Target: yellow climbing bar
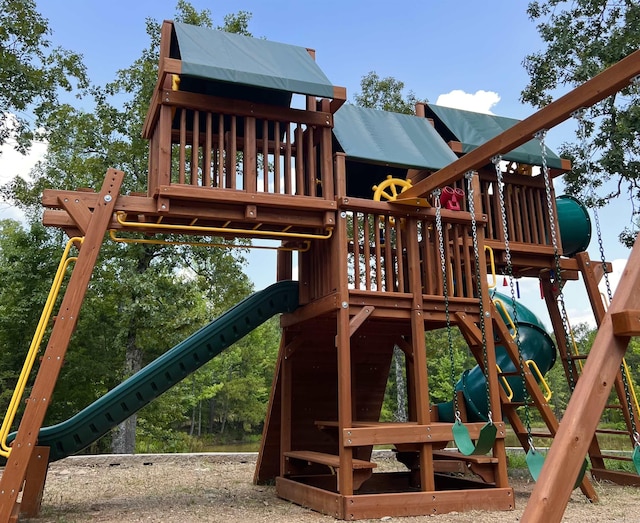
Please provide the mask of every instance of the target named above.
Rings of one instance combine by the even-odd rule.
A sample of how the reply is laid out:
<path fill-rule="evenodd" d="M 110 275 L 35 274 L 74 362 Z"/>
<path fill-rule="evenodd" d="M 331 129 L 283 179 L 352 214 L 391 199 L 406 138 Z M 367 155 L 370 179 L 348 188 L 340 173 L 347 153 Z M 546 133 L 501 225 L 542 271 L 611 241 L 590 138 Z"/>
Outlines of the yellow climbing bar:
<path fill-rule="evenodd" d="M 627 364 L 625 359 L 623 357 L 622 363 L 629 387 L 630 394 L 633 400 L 635 408 L 637 413 L 640 413 L 640 409 L 635 389 L 629 368 Z M 633 413 L 630 414 L 633 415 Z"/>
<path fill-rule="evenodd" d="M 514 398 L 514 393 L 508 381 L 505 376 L 502 375 L 502 371 L 501 367 L 497 364 L 496 363 L 497 370 L 504 387 L 507 397 L 510 401 Z"/>
<path fill-rule="evenodd" d="M 494 298 L 493 301 L 497 309 L 501 309 L 504 316 L 509 327 L 512 332 L 511 336 L 515 340 L 517 333 L 517 328 L 503 301 L 498 298 Z"/>
<path fill-rule="evenodd" d="M 497 285 L 497 278 L 495 265 L 495 261 L 493 249 L 489 245 L 485 245 L 484 249 L 489 255 L 490 269 L 490 273 L 492 281 L 488 286 L 489 289 L 494 289 Z"/>
<path fill-rule="evenodd" d="M 319 239 L 327 239 L 331 238 L 333 231 L 330 227 L 325 234 L 300 233 L 296 233 L 281 231 L 266 231 L 251 229 L 252 230 L 223 227 L 204 226 L 190 225 L 163 225 L 159 223 L 150 223 L 126 222 L 126 213 L 119 211 L 116 215 L 118 223 L 122 226 L 133 229 L 158 229 L 165 233 L 173 232 L 176 233 L 196 233 L 201 235 L 222 234 L 235 234 L 257 236 L 268 239 L 283 239 L 281 238 L 310 240 Z"/>
<path fill-rule="evenodd" d="M 63 281 L 65 272 L 69 265 L 78 258 L 69 256 L 70 248 L 76 243 L 81 243 L 85 238 L 73 237 L 67 243 L 59 264 L 55 277 L 29 349 L 28 353 L 10 402 L 4 420 L 0 429 L 0 456 L 9 457 L 11 449 L 7 444 L 7 438 L 12 425 L 39 349 Z"/>
<path fill-rule="evenodd" d="M 537 376 L 540 384 L 544 390 L 544 397 L 547 402 L 551 399 L 553 393 L 552 392 L 537 364 L 534 360 L 529 359 L 525 362 L 530 369 L 532 369 Z"/>
<path fill-rule="evenodd" d="M 215 242 L 197 242 L 169 240 L 158 238 L 127 238 L 117 236 L 116 230 L 111 229 L 109 233 L 111 240 L 120 243 L 135 243 L 161 245 L 205 247 L 216 248 L 224 248 L 231 249 L 235 248 L 256 249 L 284 251 L 307 252 L 310 247 L 310 240 L 304 240 L 299 247 L 271 246 L 267 245 L 239 244 L 230 244 Z"/>

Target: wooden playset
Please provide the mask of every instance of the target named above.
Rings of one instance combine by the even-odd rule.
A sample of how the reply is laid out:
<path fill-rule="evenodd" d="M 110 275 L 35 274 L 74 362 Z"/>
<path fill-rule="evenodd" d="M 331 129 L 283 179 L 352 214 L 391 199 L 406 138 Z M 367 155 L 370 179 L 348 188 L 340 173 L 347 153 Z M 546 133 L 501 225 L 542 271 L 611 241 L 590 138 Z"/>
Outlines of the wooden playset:
<path fill-rule="evenodd" d="M 544 146 L 544 131 L 621 89 L 640 73 L 640 50 L 522 122 L 422 104 L 409 116 L 348 106 L 345 89 L 332 85 L 315 63 L 312 50 L 165 21 L 162 28 L 158 79 L 143 131 L 150 144 L 147 194 L 120 194 L 124 172 L 109 169 L 99 192 L 48 190 L 43 194 L 44 224 L 66 230 L 78 254 L 19 428 L 9 446 L 3 433 L 1 452 L 8 459 L 0 481 L 0 523 L 38 513 L 49 462 L 80 450 L 266 318 L 281 311 L 282 339 L 254 481 L 275 481 L 277 496 L 342 519 L 438 514 L 450 511 L 514 509 L 514 494 L 508 480 L 505 441 L 507 421 L 541 474 L 524 517 L 525 521 L 559 521 L 574 486 L 595 502 L 597 494 L 581 468 L 588 454 L 593 477 L 639 485 L 639 476 L 608 469 L 598 441 L 598 422 L 614 386 L 632 447 L 637 445 L 637 408 L 628 399 L 628 379 L 620 367 L 630 335 L 640 335 L 640 246 L 635 246 L 612 306 L 606 311 L 597 286 L 610 265 L 591 261 L 586 252 L 588 215 L 563 217 L 581 208 L 579 202 L 556 200 L 552 179 L 571 168 Z M 277 283 L 188 340 L 119 392 L 60 430 L 41 427 L 101 244 L 107 236 L 116 241 L 148 241 L 176 234 L 278 242 Z M 459 328 L 478 363 L 474 380 L 465 373 L 450 406 L 430 405 L 426 331 Z M 550 409 L 542 375 L 556 357 L 552 341 L 515 301 L 514 278 L 539 277 L 568 381 L 576 389 L 561 424 Z M 562 296 L 563 284 L 582 277 L 601 330 L 588 357 L 573 354 Z M 380 414 L 395 347 L 403 352 L 406 363 L 408 421 L 380 422 Z M 379 472 L 371 450 L 378 444 L 395 448 L 404 472 Z M 526 345 L 536 352 L 542 344 L 553 351 L 543 371 L 521 354 Z M 495 298 L 489 284 L 498 276 L 510 278 L 512 300 Z M 532 432 L 527 409 L 537 409 L 548 431 Z M 533 441 L 553 444 L 543 466 Z"/>

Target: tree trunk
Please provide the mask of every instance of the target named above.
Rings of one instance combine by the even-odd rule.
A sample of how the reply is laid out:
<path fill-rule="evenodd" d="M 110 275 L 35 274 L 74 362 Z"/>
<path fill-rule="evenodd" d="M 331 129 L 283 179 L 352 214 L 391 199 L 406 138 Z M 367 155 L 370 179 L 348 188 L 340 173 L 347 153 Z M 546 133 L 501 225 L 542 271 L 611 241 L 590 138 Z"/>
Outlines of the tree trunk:
<path fill-rule="evenodd" d="M 135 454 L 136 438 L 137 414 L 134 414 L 118 426 L 114 431 L 111 447 L 112 453 L 117 454 Z M 137 348 L 135 331 L 130 331 L 127 343 L 125 369 L 129 376 L 139 371 L 142 367 L 142 352 Z"/>
<path fill-rule="evenodd" d="M 134 309 L 130 317 L 127 338 L 124 370 L 126 376 L 130 376 L 142 369 L 143 355 L 142 351 L 137 344 L 137 335 L 140 321 Z M 135 453 L 136 438 L 137 414 L 134 413 L 131 417 L 126 420 L 117 427 L 113 436 L 112 443 L 112 453 L 131 454 Z M 138 254 L 136 270 L 137 274 L 142 275 L 148 270 L 155 254 L 154 246 L 147 246 Z M 143 289 L 133 289 L 130 303 L 135 304 L 145 296 Z"/>
<path fill-rule="evenodd" d="M 394 348 L 394 358 L 396 378 L 396 397 L 397 401 L 395 417 L 397 422 L 406 422 L 408 418 L 407 411 L 406 385 L 404 373 L 405 365 L 405 356 L 403 351 L 396 345 Z"/>

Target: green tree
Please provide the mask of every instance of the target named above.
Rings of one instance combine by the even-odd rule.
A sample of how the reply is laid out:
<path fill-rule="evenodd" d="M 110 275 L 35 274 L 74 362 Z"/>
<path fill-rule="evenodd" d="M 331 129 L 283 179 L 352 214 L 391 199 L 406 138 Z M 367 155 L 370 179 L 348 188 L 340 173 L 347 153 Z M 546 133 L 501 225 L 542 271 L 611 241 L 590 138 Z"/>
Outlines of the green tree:
<path fill-rule="evenodd" d="M 25 153 L 42 121 L 57 104 L 60 90 L 71 92 L 75 87 L 82 89 L 88 87 L 85 68 L 79 55 L 59 47 L 53 48 L 48 38 L 51 33 L 48 21 L 37 11 L 35 0 L 0 0 L 0 85 L 4 86 L 0 91 L 0 146 L 9 141 L 20 151 Z"/>
<path fill-rule="evenodd" d="M 43 309 L 60 256 L 59 241 L 39 224 L 35 224 L 26 230 L 18 222 L 3 219 L 0 223 L 0 412 L 4 415 L 14 390 Z"/>
<path fill-rule="evenodd" d="M 640 4 L 635 0 L 612 2 L 604 0 L 547 0 L 530 2 L 527 11 L 530 18 L 535 22 L 546 48 L 524 58 L 524 65 L 530 78 L 529 83 L 522 92 L 521 99 L 539 108 L 550 102 L 555 91 L 562 87 L 575 87 L 640 48 Z M 575 143 L 565 144 L 561 151 L 563 155 L 576 160 L 573 171 L 564 176 L 568 191 L 593 205 L 600 205 L 624 195 L 629 199 L 635 226 L 625 228 L 620 234 L 620 241 L 630 246 L 638 230 L 640 189 L 640 87 L 636 83 L 587 110 L 584 118 L 586 122 L 584 131 L 587 150 L 582 147 L 582 137 Z M 602 191 L 598 197 L 592 192 L 592 188 Z"/>
<path fill-rule="evenodd" d="M 404 83 L 392 77 L 380 78 L 376 71 L 372 71 L 361 78 L 360 87 L 362 92 L 355 94 L 355 101 L 356 105 L 363 107 L 407 114 L 415 114 L 415 105 L 419 100 L 411 90 L 406 96 L 403 95 Z"/>
<path fill-rule="evenodd" d="M 224 250 L 209 250 L 207 255 L 160 245 L 140 244 L 115 244 L 107 241 L 103 246 L 68 354 L 68 364 L 63 368 L 56 394 L 56 404 L 47 416 L 50 422 L 59 421 L 89 403 L 198 328 L 216 312 L 234 304 L 250 290 L 250 284 L 242 271 L 243 257 Z M 151 42 L 131 67 L 118 72 L 116 79 L 104 87 L 94 86 L 88 91 L 93 103 L 93 110 L 81 110 L 69 104 L 59 104 L 47 114 L 44 123 L 47 130 L 49 147 L 44 160 L 31 174 L 30 180 L 17 178 L 2 189 L 24 211 L 33 223 L 40 218 L 39 196 L 45 188 L 74 189 L 81 187 L 99 187 L 109 166 L 119 168 L 126 173 L 122 192 L 146 191 L 148 159 L 148 144 L 140 136 L 149 100 L 157 78 L 160 24 L 148 19 L 145 26 Z M 117 452 L 134 452 L 137 416 L 132 416 L 114 432 L 112 449 Z M 209 10 L 198 12 L 187 2 L 179 1 L 175 20 L 213 27 Z M 245 33 L 250 14 L 241 12 L 224 18 L 231 29 Z M 101 363 L 93 370 L 80 375 L 81 361 Z M 171 409 L 162 420 L 168 427 L 177 425 L 167 420 L 177 409 Z"/>

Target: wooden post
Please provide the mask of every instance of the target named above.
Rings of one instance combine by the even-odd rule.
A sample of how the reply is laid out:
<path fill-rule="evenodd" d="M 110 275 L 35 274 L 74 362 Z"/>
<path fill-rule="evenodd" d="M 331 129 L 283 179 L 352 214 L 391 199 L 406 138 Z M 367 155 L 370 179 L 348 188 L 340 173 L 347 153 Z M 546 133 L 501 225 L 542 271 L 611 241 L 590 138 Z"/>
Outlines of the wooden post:
<path fill-rule="evenodd" d="M 75 328 L 78 316 L 105 233 L 110 222 L 123 178 L 125 173 L 109 168 L 102 187 L 72 274 L 37 375 L 5 469 L 4 473 L 0 481 L 0 523 L 8 522 L 21 489 L 36 445 L 38 435 L 53 393 L 69 342 Z M 85 205 L 80 200 L 77 205 Z"/>
<path fill-rule="evenodd" d="M 412 374 L 411 384 L 413 388 L 412 397 L 416 414 L 416 420 L 419 425 L 425 425 L 431 422 L 430 416 L 425 337 L 425 324 L 420 266 L 417 224 L 415 219 L 406 219 L 407 262 L 409 273 L 410 291 L 412 295 L 411 326 L 411 342 L 413 354 L 412 363 Z M 435 485 L 432 444 L 422 443 L 420 451 L 420 474 L 421 490 L 430 492 L 435 490 Z"/>
<path fill-rule="evenodd" d="M 20 512 L 28 518 L 34 518 L 39 515 L 46 478 L 48 470 L 48 463 L 50 451 L 50 447 L 44 447 L 36 446 L 32 455 L 27 470 L 22 500 L 20 506 Z"/>
<path fill-rule="evenodd" d="M 637 238 L 610 307 L 601 324 L 580 378 L 571 399 L 526 508 L 521 521 L 552 523 L 561 521 L 563 515 L 588 448 L 601 416 L 630 339 L 628 336 L 614 336 L 611 314 L 631 309 L 640 309 L 640 234 Z"/>
<path fill-rule="evenodd" d="M 477 223 L 477 245 L 480 263 L 478 269 L 478 273 L 481 284 L 481 295 L 477 298 L 482 301 L 482 307 L 486 317 L 479 319 L 484 322 L 486 347 L 482 347 L 486 352 L 487 367 L 486 372 L 488 378 L 489 392 L 488 402 L 491 410 L 493 422 L 498 423 L 502 421 L 500 394 L 501 386 L 498 381 L 494 335 L 490 312 L 492 303 L 487 282 L 487 270 L 485 250 L 485 223 Z M 497 438 L 494 444 L 493 455 L 499 459 L 496 475 L 496 487 L 509 487 L 507 468 L 506 447 L 504 438 Z M 474 197 L 474 209 L 481 210 L 482 208 L 480 183 L 478 174 L 475 173 L 471 181 Z"/>
<path fill-rule="evenodd" d="M 353 420 L 352 397 L 353 393 L 352 382 L 349 301 L 348 277 L 347 272 L 348 262 L 347 239 L 347 217 L 338 216 L 335 232 L 332 239 L 333 245 L 331 260 L 331 266 L 334 274 L 338 300 L 336 337 L 338 384 L 338 416 L 339 434 L 343 434 L 345 429 L 352 427 Z M 348 496 L 353 494 L 353 448 L 341 444 L 339 449 L 340 457 L 340 472 L 338 476 L 338 490 L 341 495 Z"/>

